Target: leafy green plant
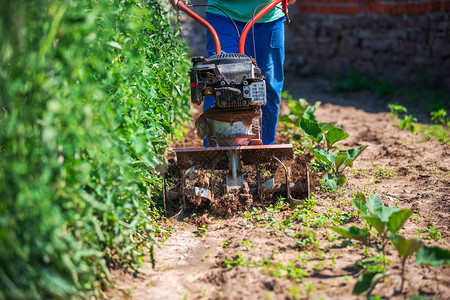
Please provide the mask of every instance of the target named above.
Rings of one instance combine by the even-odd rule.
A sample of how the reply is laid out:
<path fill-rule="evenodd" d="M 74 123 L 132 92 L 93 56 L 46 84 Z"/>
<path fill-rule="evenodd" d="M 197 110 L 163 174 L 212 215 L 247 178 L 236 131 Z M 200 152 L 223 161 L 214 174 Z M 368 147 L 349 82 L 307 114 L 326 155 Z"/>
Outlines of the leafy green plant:
<path fill-rule="evenodd" d="M 407 108 L 401 105 L 397 104 L 388 104 L 388 108 L 389 108 L 391 114 L 396 118 L 400 118 L 401 116 L 402 115 L 407 113 Z"/>
<path fill-rule="evenodd" d="M 447 119 L 447 111 L 444 109 L 442 108 L 436 111 L 433 111 L 430 113 L 432 118 L 430 119 L 433 121 L 438 124 L 440 124 L 447 128 L 449 127 L 450 123 L 450 119 Z"/>
<path fill-rule="evenodd" d="M 102 298 L 102 288 L 110 284 L 108 264 L 118 264 L 135 269 L 147 254 L 154 261 L 155 232 L 159 226 L 156 221 L 160 216 L 153 197 L 158 194 L 160 180 L 154 171 L 171 138 L 181 133 L 177 129 L 188 116 L 189 109 L 187 77 L 178 75 L 188 71 L 190 64 L 177 32 L 172 30 L 162 4 L 158 1 L 83 1 L 55 0 L 27 3 L 5 0 L 0 3 L 0 194 L 0 299 L 42 299 Z"/>
<path fill-rule="evenodd" d="M 442 238 L 441 234 L 439 229 L 438 229 L 433 226 L 426 226 L 416 232 L 416 233 L 421 234 L 423 238 L 431 240 L 438 240 Z"/>
<path fill-rule="evenodd" d="M 399 121 L 398 127 L 401 129 L 410 131 L 414 134 L 416 134 L 418 131 L 418 125 L 417 125 L 413 123 L 417 122 L 417 118 L 416 118 L 411 115 L 406 115 L 401 119 Z"/>
<path fill-rule="evenodd" d="M 198 227 L 197 231 L 198 235 L 201 235 L 207 231 L 207 228 L 205 224 L 202 224 L 202 225 Z"/>
<path fill-rule="evenodd" d="M 370 227 L 375 229 L 381 238 L 381 257 L 385 257 L 385 248 L 389 242 L 394 246 L 402 262 L 401 272 L 400 274 L 402 281 L 400 290 L 403 290 L 405 278 L 404 273 L 406 262 L 413 254 L 417 253 L 417 264 L 426 264 L 439 266 L 445 263 L 450 263 L 450 251 L 437 247 L 431 250 L 423 245 L 423 242 L 417 239 L 407 239 L 398 233 L 412 213 L 412 210 L 384 206 L 379 197 L 372 195 L 367 198 L 359 192 L 356 197 L 352 200 L 352 205 L 360 214 Z M 386 276 L 385 269 L 373 268 L 369 267 L 360 275 L 353 291 L 354 294 L 361 294 L 368 291 L 370 292 L 377 282 L 377 278 L 381 276 Z M 371 229 L 367 230 L 353 226 L 349 228 L 331 227 L 332 230 L 344 237 L 357 240 L 365 244 L 370 244 Z"/>
<path fill-rule="evenodd" d="M 306 109 L 299 123 L 300 128 L 304 131 L 305 135 L 313 141 L 313 148 L 309 150 L 315 157 L 316 162 L 322 167 L 325 173 L 321 181 L 321 184 L 323 188 L 334 191 L 346 182 L 346 178 L 342 173 L 347 166 L 352 166 L 353 162 L 368 146 L 364 146 L 344 151 L 337 151 L 336 143 L 343 140 L 350 135 L 335 125 L 328 123 L 319 123 L 314 115 L 316 107 L 311 107 Z"/>

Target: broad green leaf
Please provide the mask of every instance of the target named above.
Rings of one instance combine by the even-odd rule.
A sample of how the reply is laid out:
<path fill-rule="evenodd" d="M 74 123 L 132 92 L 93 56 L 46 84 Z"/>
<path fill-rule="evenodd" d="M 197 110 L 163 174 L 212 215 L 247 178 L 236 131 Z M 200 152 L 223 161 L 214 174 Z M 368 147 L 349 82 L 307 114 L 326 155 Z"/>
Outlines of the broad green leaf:
<path fill-rule="evenodd" d="M 416 263 L 417 264 L 422 265 L 426 265 L 438 267 L 442 266 L 443 264 L 448 265 L 450 265 L 450 250 L 445 249 L 438 247 L 430 247 L 425 246 L 421 247 L 417 254 Z"/>
<path fill-rule="evenodd" d="M 316 122 L 316 118 L 314 114 L 315 111 L 317 107 L 316 106 L 312 106 L 305 110 L 305 111 L 302 118 L 304 118 L 314 122 Z"/>
<path fill-rule="evenodd" d="M 400 256 L 405 259 L 410 257 L 410 256 L 416 252 L 423 246 L 423 242 L 421 240 L 415 239 L 406 239 L 402 236 L 397 234 L 391 234 L 391 239 L 394 245 Z"/>
<path fill-rule="evenodd" d="M 336 171 L 338 171 L 340 167 L 345 161 L 347 159 L 346 155 L 342 154 L 339 154 L 334 158 L 335 162 Z"/>
<path fill-rule="evenodd" d="M 359 295 L 369 290 L 373 287 L 373 281 L 378 277 L 383 275 L 383 273 L 375 272 L 367 272 L 360 275 L 356 284 L 355 285 L 352 293 L 355 295 Z"/>
<path fill-rule="evenodd" d="M 319 122 L 319 126 L 320 126 L 323 132 L 326 132 L 333 128 L 338 128 L 336 127 L 338 126 L 333 123 L 329 123 Z"/>
<path fill-rule="evenodd" d="M 349 228 L 335 227 L 331 227 L 332 230 L 344 237 L 357 240 L 363 243 L 363 244 L 367 244 L 368 236 L 369 238 L 369 233 L 366 231 L 355 226 L 353 226 Z"/>
<path fill-rule="evenodd" d="M 411 215 L 412 213 L 413 212 L 409 209 L 402 209 L 402 210 L 392 213 L 387 224 L 387 228 L 388 228 L 390 232 L 396 232 L 403 227 L 404 224 Z"/>
<path fill-rule="evenodd" d="M 352 206 L 360 212 L 360 214 L 364 215 L 368 213 L 368 209 L 366 204 L 366 200 L 364 195 L 362 193 L 358 192 L 356 196 L 351 202 Z"/>
<path fill-rule="evenodd" d="M 347 150 L 345 153 L 348 158 L 344 163 L 345 166 L 351 165 L 356 158 L 369 146 L 365 145 L 367 146 L 363 146 L 356 148 Z"/>
<path fill-rule="evenodd" d="M 364 220 L 370 225 L 374 227 L 377 231 L 379 233 L 383 233 L 385 229 L 386 228 L 384 223 L 378 218 L 378 216 L 365 215 L 364 217 L 363 215 Z"/>
<path fill-rule="evenodd" d="M 380 198 L 378 196 L 374 195 L 371 195 L 367 198 L 366 203 L 367 207 L 372 214 L 373 214 L 377 211 L 381 210 L 383 206 L 383 205 Z"/>
<path fill-rule="evenodd" d="M 379 217 L 381 221 L 387 225 L 388 225 L 390 219 L 392 215 L 400 211 L 400 209 L 395 207 L 390 207 L 384 206 L 380 209 L 382 210 L 375 211 L 375 213 L 374 214 Z"/>
<path fill-rule="evenodd" d="M 317 161 L 322 164 L 329 167 L 330 168 L 335 162 L 335 157 L 330 153 L 324 149 L 310 149 L 310 152 L 314 154 L 316 158 Z"/>
<path fill-rule="evenodd" d="M 325 133 L 325 138 L 329 147 L 338 142 L 348 137 L 350 135 L 343 130 L 337 127 L 334 127 Z"/>
<path fill-rule="evenodd" d="M 300 127 L 305 133 L 305 134 L 317 143 L 321 142 L 323 138 L 323 134 L 322 130 L 317 122 L 309 120 L 309 119 L 303 117 L 300 121 Z"/>
<path fill-rule="evenodd" d="M 332 191 L 336 191 L 338 187 L 340 184 L 340 175 L 334 176 L 333 175 L 328 173 L 329 174 L 324 175 L 324 176 L 321 181 L 321 185 L 324 189 Z"/>

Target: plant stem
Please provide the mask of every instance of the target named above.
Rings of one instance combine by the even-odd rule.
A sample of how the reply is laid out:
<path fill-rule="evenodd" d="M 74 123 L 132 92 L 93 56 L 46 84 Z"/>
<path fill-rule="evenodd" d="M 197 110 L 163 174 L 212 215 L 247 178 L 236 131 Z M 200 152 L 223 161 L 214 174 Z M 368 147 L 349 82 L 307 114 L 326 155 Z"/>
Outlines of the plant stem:
<path fill-rule="evenodd" d="M 404 275 L 406 260 L 408 258 L 402 258 L 402 263 L 401 276 L 402 282 L 401 280 L 401 285 L 400 292 L 404 291 L 403 290 L 405 278 Z"/>

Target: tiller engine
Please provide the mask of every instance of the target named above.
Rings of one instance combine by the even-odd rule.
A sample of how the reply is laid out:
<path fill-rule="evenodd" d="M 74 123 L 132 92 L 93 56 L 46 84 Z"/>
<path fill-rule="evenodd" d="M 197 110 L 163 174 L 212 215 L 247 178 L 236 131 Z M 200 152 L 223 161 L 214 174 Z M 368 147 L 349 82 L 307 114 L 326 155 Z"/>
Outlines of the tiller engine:
<path fill-rule="evenodd" d="M 226 194 L 241 190 L 245 184 L 248 188 L 242 173 L 242 165 L 256 165 L 257 186 L 252 189 L 260 196 L 264 193 L 287 192 L 287 198 L 291 201 L 290 191 L 301 187 L 297 184 L 290 184 L 288 170 L 281 160 L 291 160 L 293 156 L 293 148 L 291 144 L 269 145 L 263 145 L 260 136 L 261 106 L 266 104 L 266 86 L 264 78 L 254 59 L 247 56 L 244 52 L 245 39 L 251 26 L 255 22 L 282 0 L 275 0 L 262 9 L 255 17 L 253 21 L 249 21 L 241 34 L 238 53 L 232 53 L 222 54 L 218 37 L 211 25 L 192 11 L 182 2 L 178 3 L 179 8 L 206 27 L 215 41 L 216 55 L 206 58 L 199 56 L 192 58 L 193 66 L 190 71 L 191 89 L 191 102 L 197 105 L 202 105 L 205 96 L 212 96 L 215 100 L 215 105 L 200 116 L 195 123 L 198 136 L 202 139 L 209 139 L 210 147 L 196 148 L 172 149 L 176 154 L 178 168 L 182 171 L 180 189 L 164 192 L 165 196 L 171 198 L 181 197 L 184 205 L 186 196 L 185 181 L 187 177 L 194 169 L 219 170 L 228 170 L 226 177 Z M 284 184 L 275 184 L 273 180 L 261 184 L 261 179 L 259 165 L 273 162 L 281 164 L 286 172 L 286 180 Z M 196 196 L 209 199 L 213 196 L 211 190 L 199 187 L 190 191 Z M 288 7 L 285 0 L 282 7 Z"/>

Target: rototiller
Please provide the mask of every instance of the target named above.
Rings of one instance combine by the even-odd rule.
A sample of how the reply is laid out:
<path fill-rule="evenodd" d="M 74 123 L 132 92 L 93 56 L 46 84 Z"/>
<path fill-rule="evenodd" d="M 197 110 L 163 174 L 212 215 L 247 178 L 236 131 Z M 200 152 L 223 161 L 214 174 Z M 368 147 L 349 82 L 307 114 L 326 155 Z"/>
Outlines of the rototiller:
<path fill-rule="evenodd" d="M 217 33 L 209 23 L 191 10 L 182 1 L 178 2 L 178 7 L 206 28 L 214 39 L 216 54 L 210 57 L 197 56 L 192 58 L 193 66 L 190 71 L 191 91 L 191 102 L 197 105 L 201 105 L 205 96 L 213 96 L 215 100 L 215 105 L 200 116 L 195 123 L 198 136 L 202 139 L 208 138 L 216 147 L 173 149 L 176 154 L 177 165 L 181 171 L 181 183 L 179 188 L 164 193 L 165 197 L 172 198 L 181 198 L 183 203 L 188 189 L 185 188 L 185 181 L 190 172 L 196 169 L 217 170 L 227 170 L 225 192 L 230 193 L 241 190 L 245 184 L 245 180 L 241 170 L 242 165 L 256 165 L 257 186 L 252 188 L 260 196 L 264 193 L 287 192 L 287 197 L 291 200 L 290 191 L 302 188 L 300 184 L 289 183 L 289 171 L 281 160 L 293 159 L 293 148 L 291 144 L 268 145 L 262 145 L 260 134 L 261 106 L 266 104 L 266 86 L 263 75 L 257 65 L 255 60 L 245 54 L 245 41 L 248 33 L 253 24 L 280 2 L 286 15 L 287 9 L 287 0 L 275 0 L 268 4 L 247 23 L 240 36 L 238 53 L 221 53 L 221 46 Z M 261 174 L 257 165 L 274 162 L 281 164 L 286 172 L 286 182 L 282 184 L 275 184 L 273 180 L 261 184 Z M 199 187 L 188 191 L 199 197 L 210 199 L 212 195 L 209 189 Z"/>

